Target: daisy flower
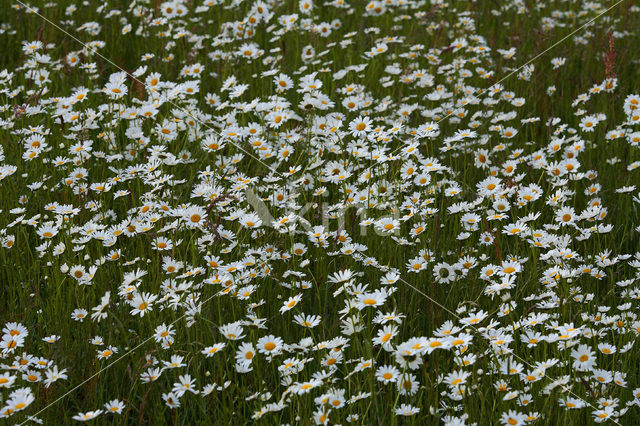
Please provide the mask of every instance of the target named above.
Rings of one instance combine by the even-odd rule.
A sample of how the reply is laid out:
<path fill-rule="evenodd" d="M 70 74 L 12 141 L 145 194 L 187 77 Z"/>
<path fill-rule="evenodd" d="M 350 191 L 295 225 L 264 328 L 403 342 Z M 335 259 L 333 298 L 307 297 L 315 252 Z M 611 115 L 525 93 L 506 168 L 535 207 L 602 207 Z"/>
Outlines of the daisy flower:
<path fill-rule="evenodd" d="M 376 372 L 376 379 L 381 382 L 385 384 L 390 383 L 394 383 L 398 380 L 400 376 L 400 372 L 395 366 L 389 365 L 385 365 L 378 368 Z"/>
<path fill-rule="evenodd" d="M 91 420 L 103 413 L 103 410 L 99 409 L 94 411 L 89 411 L 85 413 L 79 413 L 76 415 L 71 418 L 78 421 L 86 421 Z"/>
<path fill-rule="evenodd" d="M 291 297 L 288 298 L 283 304 L 283 305 L 280 309 L 280 313 L 283 313 L 289 310 L 290 310 L 297 305 L 300 301 L 303 295 L 299 294 L 298 295 Z"/>
<path fill-rule="evenodd" d="M 259 352 L 265 355 L 271 356 L 272 355 L 276 355 L 280 353 L 282 349 L 283 345 L 283 340 L 280 338 L 273 335 L 268 335 L 260 338 L 257 343 L 257 347 Z"/>
<path fill-rule="evenodd" d="M 356 307 L 361 310 L 367 307 L 375 307 L 383 305 L 386 301 L 387 295 L 384 291 L 376 291 L 376 292 L 360 294 L 357 297 L 357 303 Z"/>
<path fill-rule="evenodd" d="M 121 401 L 117 399 L 115 399 L 105 403 L 104 407 L 106 412 L 108 413 L 117 414 L 122 414 L 123 409 L 124 411 L 125 406 L 124 402 Z"/>
<path fill-rule="evenodd" d="M 372 120 L 368 117 L 361 117 L 350 122 L 349 127 L 350 133 L 355 137 L 360 137 L 365 136 L 371 130 L 372 124 Z"/>
<path fill-rule="evenodd" d="M 205 348 L 200 352 L 203 354 L 207 357 L 211 357 L 223 349 L 226 345 L 223 341 L 222 343 L 217 343 L 211 346 Z"/>
<path fill-rule="evenodd" d="M 419 413 L 420 412 L 420 408 L 419 407 L 415 407 L 409 404 L 404 404 L 404 403 L 399 406 L 399 407 L 395 409 L 395 414 L 399 416 L 412 416 Z"/>

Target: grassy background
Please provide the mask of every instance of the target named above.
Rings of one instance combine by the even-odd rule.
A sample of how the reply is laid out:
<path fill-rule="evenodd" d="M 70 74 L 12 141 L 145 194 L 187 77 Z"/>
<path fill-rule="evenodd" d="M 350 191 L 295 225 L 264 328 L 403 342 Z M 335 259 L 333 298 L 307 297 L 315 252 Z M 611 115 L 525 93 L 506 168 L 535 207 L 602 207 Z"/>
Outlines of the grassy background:
<path fill-rule="evenodd" d="M 278 46 L 284 53 L 275 66 L 292 77 L 301 66 L 300 52 L 305 44 L 328 53 L 303 73 L 327 67 L 333 72 L 319 74 L 325 93 L 338 100 L 337 89 L 351 83 L 362 84 L 376 101 L 388 96 L 394 107 L 405 102 L 421 104 L 406 120 L 407 127 L 428 121 L 419 112 L 441 105 L 423 98 L 427 91 L 408 84 L 379 85 L 388 64 L 425 69 L 450 90 L 454 87 L 440 68 L 456 59 L 478 56 L 464 51 L 442 53 L 440 66 L 432 64 L 423 54 L 410 58 L 396 56 L 416 44 L 443 49 L 459 36 L 482 35 L 493 51 L 477 65 L 494 72 L 493 79 L 470 78 L 465 83 L 483 90 L 594 16 L 594 10 L 582 15 L 586 2 L 526 2 L 526 14 L 507 2 L 448 2 L 446 7 L 418 6 L 427 17 L 394 21 L 403 11 L 390 11 L 381 16 L 360 16 L 367 3 L 352 0 L 353 14 L 317 3 L 314 22 L 341 20 L 343 26 L 326 39 L 305 31 L 291 31 L 274 40 L 261 24 L 253 40 L 266 51 Z M 30 330 L 26 351 L 55 361 L 70 377 L 49 387 L 33 385 L 37 401 L 24 413 L 32 414 L 114 360 L 100 361 L 88 341 L 97 334 L 124 353 L 151 335 L 158 324 L 174 322 L 183 312 L 157 309 L 142 318 L 129 316 L 130 306 L 114 299 L 124 273 L 138 267 L 147 270 L 143 290 L 157 293 L 166 275 L 161 270 L 162 256 L 153 250 L 149 233 L 117 239 L 125 261 L 139 259 L 135 266 L 112 261 L 99 268 L 91 287 L 79 286 L 59 269 L 61 265 L 89 264 L 111 251 L 93 239 L 79 252 L 72 251 L 74 237 L 62 230 L 55 239 L 68 245 L 64 255 L 39 257 L 34 247 L 41 243 L 32 226 L 22 225 L 6 230 L 16 238 L 13 249 L 1 249 L 0 320 L 21 322 Z M 524 126 L 506 151 L 491 156 L 496 166 L 504 162 L 512 149 L 523 148 L 526 155 L 549 144 L 551 129 L 543 124 L 552 116 L 577 129 L 572 100 L 605 78 L 604 57 L 612 30 L 625 35 L 616 40 L 615 72 L 619 83 L 616 92 L 596 95 L 582 108 L 608 116 L 594 133 L 584 134 L 588 149 L 580 154 L 581 170 L 595 170 L 613 231 L 580 242 L 572 238 L 572 248 L 587 258 L 608 249 L 619 255 L 638 251 L 638 207 L 629 194 L 617 194 L 614 189 L 638 183 L 638 176 L 625 167 L 640 158 L 639 151 L 621 140 L 606 142 L 603 135 L 625 119 L 622 107 L 625 97 L 638 88 L 638 15 L 626 1 L 589 29 L 591 35 L 583 46 L 570 39 L 537 60 L 530 82 L 511 77 L 502 84 L 526 100 L 517 118 L 540 117 L 540 122 Z M 180 321 L 175 346 L 167 352 L 151 341 L 40 415 L 46 424 L 68 420 L 73 413 L 96 408 L 112 398 L 124 399 L 128 407 L 122 417 L 98 417 L 97 423 L 173 423 L 177 424 L 244 423 L 265 403 L 244 398 L 255 392 L 272 392 L 276 402 L 284 390 L 276 364 L 257 359 L 252 374 L 238 374 L 233 370 L 234 342 L 215 358 L 202 358 L 200 349 L 222 339 L 215 326 L 242 319 L 248 303 L 219 296 L 203 306 L 196 325 L 188 328 Z M 454 172 L 434 179 L 453 178 L 467 187 L 459 199 L 433 195 L 441 214 L 428 220 L 417 246 L 402 247 L 370 231 L 361 236 L 351 208 L 346 215 L 347 230 L 380 264 L 400 268 L 422 248 L 433 250 L 437 261 L 454 262 L 461 254 L 487 255 L 492 263 L 508 254 L 529 258 L 512 295 L 519 307 L 503 318 L 494 316 L 500 302 L 483 295 L 484 283 L 471 277 L 450 286 L 434 285 L 430 270 L 419 275 L 403 273 L 403 278 L 452 311 L 463 305 L 486 310 L 505 327 L 523 317 L 534 305 L 521 298 L 540 291 L 541 252 L 522 240 L 498 234 L 497 246 L 479 246 L 475 235 L 460 243 L 453 238 L 462 230 L 458 216 L 446 214 L 452 202 L 473 200 L 474 185 L 488 174 L 472 164 L 478 146 L 441 154 L 441 137 L 420 147 L 423 154 L 436 156 Z M 358 282 L 376 284 L 381 273 L 348 256 L 332 256 L 308 244 L 309 266 L 301 267 L 297 258 L 270 261 L 272 276 L 259 279 L 255 300 L 265 299 L 255 313 L 267 319 L 268 331 L 248 327 L 246 340 L 254 342 L 265 333 L 280 336 L 289 344 L 308 336 L 318 342 L 340 334 L 339 304 L 326 277 L 342 268 L 365 272 Z M 241 100 L 264 99 L 275 93 L 271 77 L 257 77 L 271 66 L 239 59 L 212 61 L 207 55 L 213 47 L 195 50 L 186 37 L 177 40 L 172 62 L 162 61 L 169 38 L 159 34 L 167 25 L 148 29 L 148 36 L 122 35 L 117 16 L 105 18 L 106 11 L 119 8 L 135 28 L 143 22 L 128 12 L 129 2 L 108 1 L 103 12 L 81 5 L 64 28 L 84 42 L 104 40 L 103 55 L 128 72 L 138 68 L 143 52 L 157 55 L 145 64 L 169 81 L 177 81 L 183 64 L 198 62 L 206 67 L 196 99 L 198 107 L 208 112 L 203 94 L 219 93 L 223 81 L 232 74 L 251 87 Z M 414 397 L 399 397 L 394 387 L 379 385 L 371 369 L 335 383 L 350 394 L 372 392 L 371 398 L 332 412 L 331 422 L 344 423 L 347 415 L 357 412 L 364 423 L 404 423 L 392 410 L 402 402 L 421 407 L 421 413 L 407 420 L 419 424 L 438 421 L 428 407 L 452 406 L 443 414 L 465 413 L 478 424 L 497 423 L 502 412 L 516 407 L 492 386 L 500 376 L 488 373 L 496 356 L 487 354 L 489 344 L 478 335 L 470 349 L 480 358 L 471 370 L 470 395 L 457 405 L 438 393 L 447 388 L 437 378 L 457 368 L 449 354 L 426 355 L 424 365 L 415 372 L 422 386 Z M 81 206 L 88 200 L 98 200 L 102 212 L 112 209 L 120 221 L 129 216 L 129 208 L 138 207 L 151 187 L 138 178 L 118 185 L 131 191 L 131 196 L 114 199 L 112 194 L 75 195 L 69 187 L 58 184 L 74 167 L 55 168 L 40 161 L 25 162 L 19 136 L 4 128 L 0 132 L 7 163 L 18 166 L 18 172 L 0 182 L 0 224 L 7 226 L 16 216 L 9 210 L 23 206 L 26 219 L 42 213 L 44 205 L 53 201 Z M 38 16 L 6 5 L 0 8 L 0 21 L 16 32 L 0 34 L 0 67 L 17 73 L 10 86 L 26 89 L 13 99 L 0 94 L 0 103 L 7 106 L 2 118 L 11 120 L 12 106 L 26 102 L 34 84 L 25 77 L 22 41 L 39 40 L 56 45 L 46 51 L 55 61 L 82 47 Z M 634 277 L 634 270 L 621 262 L 606 269 L 607 277 L 601 280 L 582 276 L 571 284 L 563 280 L 554 290 L 562 302 L 555 321 L 583 324 L 581 313 L 595 314 L 598 307 L 623 304 L 617 281 Z M 401 283 L 384 308 L 406 314 L 398 342 L 413 336 L 428 336 L 452 315 Z M 627 372 L 628 389 L 612 386 L 591 391 L 570 368 L 551 370 L 549 378 L 569 373 L 573 391 L 595 405 L 598 394 L 627 402 L 638 381 L 639 357 L 632 351 L 598 359 L 600 368 Z M 167 149 L 176 155 L 189 149 L 196 163 L 161 168 L 186 182 L 163 191 L 163 199 L 174 207 L 188 201 L 199 172 L 218 159 L 188 140 L 184 132 Z M 303 330 L 278 312 L 283 300 L 297 292 L 278 286 L 287 270 L 303 271 L 314 284 L 296 310 L 321 315 L 324 321 L 314 330 Z M 564 411 L 555 400 L 564 393 L 557 388 L 549 398 L 537 395 L 549 382 L 546 378 L 528 388 L 512 376 L 512 388 L 528 391 L 536 398 L 524 411 L 544 413 L 543 424 L 584 424 L 593 420 L 588 410 Z M 97 63 L 97 79 L 91 79 L 82 69 L 65 66 L 51 73 L 48 96 L 69 96 L 78 85 L 98 90 L 117 69 L 96 55 L 81 60 Z M 222 24 L 246 17 L 252 3 L 243 2 L 237 7 L 216 6 L 175 23 L 195 34 L 218 35 Z M 230 388 L 203 398 L 186 394 L 178 411 L 166 408 L 160 396 L 186 371 L 202 383 L 231 381 Z M 240 248 L 224 259 L 239 260 L 244 249 L 271 246 L 282 252 L 290 250 L 294 242 L 306 241 L 305 235 L 284 236 L 269 227 L 258 239 L 229 220 Z M 371 345 L 373 312 L 366 310 L 362 314 L 363 331 L 352 338 L 344 358 L 374 357 L 379 365 L 393 362 L 393 356 Z M 147 353 L 168 360 L 168 353 L 185 355 L 188 369 L 166 372 L 156 383 L 142 384 L 139 378 Z M 68 154 L 57 146 L 68 132 L 49 113 L 15 119 L 15 129 L 38 124 L 50 129 L 48 159 Z M 537 182 L 546 196 L 514 216 L 541 211 L 537 227 L 553 221 L 554 210 L 543 202 L 554 190 L 546 174 L 520 165 L 526 183 Z M 263 417 L 266 423 L 308 423 L 315 408 L 313 397 L 293 397 L 286 409 Z M 549 344 L 527 349 L 514 331 L 513 352 L 533 363 L 550 358 L 571 361 L 570 352 Z M 106 290 L 113 292 L 107 321 L 76 323 L 69 317 L 74 308 L 95 306 Z M 94 158 L 82 165 L 90 171 L 90 182 L 102 182 L 114 176 L 109 166 L 121 168 L 144 161 L 148 154 L 141 151 L 133 161 L 122 159 L 111 164 Z M 196 248 L 197 232 L 180 231 L 181 243 L 172 257 L 204 268 L 203 255 Z M 361 56 L 383 35 L 403 35 L 403 43 L 391 44 L 388 53 L 369 60 Z M 398 186 L 401 161 L 374 168 L 374 181 Z M 487 110 L 481 105 L 471 107 L 462 124 L 446 119 L 439 124 L 444 137 L 465 128 L 474 111 Z M 63 11 L 72 1 L 58 1 L 55 7 L 41 7 L 40 14 L 57 24 L 67 19 Z M 264 165 L 246 156 L 239 165 L 240 171 L 261 178 L 270 172 Z M 584 180 L 567 184 L 577 193 L 568 203 L 581 211 L 590 197 L 583 194 Z M 304 139 L 296 145 L 296 164 L 307 167 L 313 147 Z M 632 330 L 623 333 L 598 325 L 619 347 L 636 338 Z M 337 81 L 331 75 L 346 66 L 368 62 L 366 70 Z M 574 285 L 595 296 L 590 303 L 572 303 L 569 289 Z M 322 201 L 331 204 L 345 202 L 344 187 L 334 185 Z M 285 1 L 272 8 L 276 16 L 297 12 L 297 2 Z M 80 24 L 97 21 L 102 29 L 96 37 L 77 30 Z M 124 150 L 126 122 L 114 126 L 117 149 Z M 543 31 L 543 22 L 556 10 L 563 26 Z M 379 198 L 390 205 L 400 205 L 406 194 L 395 191 Z M 103 95 L 91 93 L 83 108 L 97 108 L 107 101 Z M 329 46 L 351 31 L 356 31 L 351 47 Z M 97 213 L 84 209 L 72 221 L 77 225 L 92 220 Z M 462 11 L 475 19 L 475 31 L 458 25 Z M 504 60 L 495 49 L 517 47 L 516 59 Z M 46 178 L 48 190 L 30 191 L 26 185 Z M 299 191 L 299 204 L 318 199 L 309 191 Z M 565 66 L 551 70 L 551 57 L 567 57 Z M 62 336 L 52 346 L 39 339 L 52 333 Z M 172 117 L 175 108 L 164 104 L 158 117 Z M 303 95 L 289 91 L 286 98 L 296 106 Z M 316 367 L 325 352 L 307 353 Z M 274 218 L 289 210 L 268 204 Z M 493 121 L 487 118 L 476 131 L 485 134 Z M 236 117 L 241 124 L 256 120 L 250 113 Z M 384 216 L 386 208 L 368 210 L 369 217 Z M 323 221 L 315 212 L 304 217 L 316 225 Z M 106 121 L 89 133 L 93 138 L 108 125 Z M 138 89 L 130 82 L 127 106 Z M 514 109 L 501 103 L 494 108 L 496 113 Z M 501 141 L 494 135 L 485 146 L 490 149 Z M 355 119 L 337 100 L 335 109 Z M 621 421 L 632 425 L 635 415 L 629 412 Z M 228 143 L 225 155 L 242 152 Z M 213 294 L 213 289 L 203 288 L 201 301 Z M 549 85 L 557 86 L 554 97 L 544 93 Z M 595 347 L 601 338 L 580 338 Z M 294 380 L 308 379 L 313 371 L 306 370 Z M 378 35 L 363 32 L 372 26 L 381 29 Z M 217 183 L 231 187 L 216 170 Z M 615 157 L 622 161 L 614 166 L 603 160 Z M 170 223 L 170 218 L 161 218 L 156 229 Z M 349 372 L 349 364 L 342 364 L 339 373 Z M 265 136 L 275 142 L 279 136 L 271 132 Z M 338 230 L 337 220 L 332 220 L 329 229 Z M 491 9 L 503 9 L 500 16 L 493 16 Z M 98 141 L 93 149 L 108 149 Z M 411 221 L 400 231 L 406 236 Z M 185 2 L 190 11 L 198 5 Z M 230 43 L 236 49 L 244 40 Z M 215 253 L 218 245 L 205 249 Z"/>

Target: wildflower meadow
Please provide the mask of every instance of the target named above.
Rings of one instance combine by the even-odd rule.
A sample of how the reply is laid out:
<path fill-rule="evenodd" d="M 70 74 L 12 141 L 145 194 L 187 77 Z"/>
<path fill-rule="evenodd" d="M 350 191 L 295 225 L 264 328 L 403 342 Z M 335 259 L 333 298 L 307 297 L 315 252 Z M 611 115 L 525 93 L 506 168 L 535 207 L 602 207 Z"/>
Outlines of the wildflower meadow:
<path fill-rule="evenodd" d="M 640 278 L 640 3 L 633 0 L 57 0 L 1 0 L 0 9 L 0 424 L 235 425 L 245 424 L 310 425 L 582 425 L 598 423 L 635 425 L 640 415 Z"/>

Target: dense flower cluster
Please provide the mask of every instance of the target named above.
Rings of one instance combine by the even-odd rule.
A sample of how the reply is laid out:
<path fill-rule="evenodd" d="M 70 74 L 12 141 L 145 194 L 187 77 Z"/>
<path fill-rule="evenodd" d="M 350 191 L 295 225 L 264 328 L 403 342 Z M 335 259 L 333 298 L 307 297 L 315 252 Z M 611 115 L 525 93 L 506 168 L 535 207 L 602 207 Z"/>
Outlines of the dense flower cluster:
<path fill-rule="evenodd" d="M 486 423 L 470 407 L 479 398 L 496 401 L 492 422 L 513 426 L 547 419 L 542 407 L 585 412 L 591 421 L 619 420 L 640 407 L 640 388 L 634 344 L 639 335 L 640 251 L 619 236 L 638 242 L 639 170 L 640 94 L 621 93 L 617 76 L 607 75 L 574 99 L 564 99 L 554 86 L 533 88 L 537 73 L 561 73 L 568 60 L 553 53 L 520 67 L 530 54 L 484 36 L 476 13 L 455 2 L 413 0 L 297 2 L 219 0 L 154 2 L 137 0 L 120 9 L 105 3 L 69 5 L 56 25 L 82 38 L 84 44 L 46 42 L 46 38 L 18 40 L 19 26 L 3 24 L 0 37 L 22 44 L 19 67 L 0 71 L 0 241 L 1 259 L 37 264 L 40 272 L 32 276 L 28 264 L 7 273 L 12 287 L 3 291 L 0 355 L 0 418 L 23 422 L 79 382 L 111 365 L 128 381 L 116 395 L 101 374 L 91 384 L 110 396 L 67 416 L 80 422 L 153 404 L 170 413 L 228 393 L 251 411 L 241 421 L 292 419 L 304 423 L 377 422 L 368 407 L 374 399 L 390 404 L 382 416 L 408 416 L 448 424 Z M 583 25 L 607 7 L 604 2 L 579 2 L 580 12 L 516 0 L 492 4 L 486 19 L 541 13 L 540 31 Z M 11 11 L 33 22 L 59 11 L 56 2 L 37 7 L 17 3 Z M 571 48 L 589 43 L 594 31 L 620 23 L 605 16 L 566 42 Z M 527 107 L 540 99 L 566 103 L 565 114 L 532 115 Z M 126 71 L 115 57 L 134 54 L 138 67 Z M 67 343 L 82 348 L 83 361 L 65 352 Z M 510 73 L 524 93 L 508 89 L 510 81 L 495 82 Z M 624 41 L 638 29 L 621 28 L 613 36 Z M 627 207 L 630 214 L 611 218 L 616 202 Z M 161 40 L 161 50 L 144 50 L 150 39 Z M 600 156 L 613 146 L 626 157 Z M 70 309 L 61 316 L 55 307 L 62 299 Z M 621 176 L 613 186 L 602 170 Z M 77 15 L 94 16 L 93 21 L 76 21 Z M 27 311 L 38 305 L 38 320 Z M 638 6 L 626 10 L 636 19 Z"/>

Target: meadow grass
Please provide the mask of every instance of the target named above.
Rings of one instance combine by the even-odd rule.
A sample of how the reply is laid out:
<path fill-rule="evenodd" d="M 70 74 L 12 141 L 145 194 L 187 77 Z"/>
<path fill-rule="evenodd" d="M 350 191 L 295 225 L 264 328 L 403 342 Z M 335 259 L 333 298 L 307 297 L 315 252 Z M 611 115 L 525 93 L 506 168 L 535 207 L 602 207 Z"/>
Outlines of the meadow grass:
<path fill-rule="evenodd" d="M 0 5 L 0 259 L 1 273 L 0 418 L 8 422 L 152 424 L 586 424 L 597 422 L 636 424 L 640 399 L 640 359 L 634 344 L 640 332 L 638 312 L 640 265 L 639 125 L 638 6 L 626 0 L 551 50 L 547 49 L 616 3 L 578 1 L 393 1 L 377 2 L 126 1 L 82 2 L 11 2 Z"/>

